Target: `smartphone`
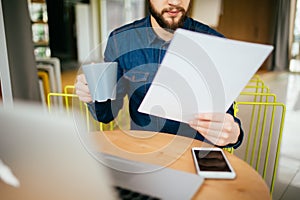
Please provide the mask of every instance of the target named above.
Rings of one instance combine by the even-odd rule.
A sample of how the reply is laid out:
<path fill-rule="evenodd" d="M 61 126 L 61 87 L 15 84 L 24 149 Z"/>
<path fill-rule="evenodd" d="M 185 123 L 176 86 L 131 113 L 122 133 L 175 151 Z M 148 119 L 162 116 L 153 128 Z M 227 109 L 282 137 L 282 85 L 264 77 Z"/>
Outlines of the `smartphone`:
<path fill-rule="evenodd" d="M 198 174 L 206 178 L 217 179 L 233 179 L 237 176 L 236 175 L 233 169 L 225 155 L 222 149 L 218 148 L 197 147 L 193 147 L 195 148 L 192 148 L 192 153 L 196 169 Z"/>

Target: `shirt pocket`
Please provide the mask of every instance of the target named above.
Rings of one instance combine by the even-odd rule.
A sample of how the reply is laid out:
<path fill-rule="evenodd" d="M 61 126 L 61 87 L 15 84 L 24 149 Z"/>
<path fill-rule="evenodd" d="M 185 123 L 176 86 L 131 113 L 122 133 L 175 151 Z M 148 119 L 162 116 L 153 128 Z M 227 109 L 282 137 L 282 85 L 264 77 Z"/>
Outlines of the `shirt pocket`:
<path fill-rule="evenodd" d="M 138 70 L 132 70 L 128 71 L 123 75 L 126 80 L 127 80 L 128 86 L 128 94 L 130 97 L 134 97 L 135 101 L 139 101 L 139 100 L 135 98 L 143 98 L 149 88 L 149 74 L 151 73 L 147 72 Z"/>
<path fill-rule="evenodd" d="M 145 82 L 147 81 L 149 76 L 149 72 L 140 71 L 136 70 L 131 70 L 129 71 L 124 74 L 124 78 L 125 78 L 130 81 L 133 82 L 137 83 L 138 82 Z"/>

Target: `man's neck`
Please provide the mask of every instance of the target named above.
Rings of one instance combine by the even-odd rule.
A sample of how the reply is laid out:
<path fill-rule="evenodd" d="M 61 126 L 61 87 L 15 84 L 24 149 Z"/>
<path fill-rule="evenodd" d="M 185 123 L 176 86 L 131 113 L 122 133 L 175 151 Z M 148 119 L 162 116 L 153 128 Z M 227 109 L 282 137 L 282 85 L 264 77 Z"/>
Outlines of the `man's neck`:
<path fill-rule="evenodd" d="M 152 15 L 151 16 L 151 24 L 154 31 L 160 38 L 166 41 L 170 41 L 172 38 L 174 34 L 165 30 L 165 29 L 160 26 Z"/>

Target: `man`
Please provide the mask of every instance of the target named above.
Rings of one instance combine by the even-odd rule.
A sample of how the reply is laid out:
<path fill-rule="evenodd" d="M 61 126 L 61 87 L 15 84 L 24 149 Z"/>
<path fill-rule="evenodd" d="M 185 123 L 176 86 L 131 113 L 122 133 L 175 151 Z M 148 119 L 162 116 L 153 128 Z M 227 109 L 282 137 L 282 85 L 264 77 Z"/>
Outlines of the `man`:
<path fill-rule="evenodd" d="M 145 18 L 126 25 L 117 29 L 110 34 L 104 56 L 107 63 L 113 61 L 118 62 L 118 77 L 117 96 L 116 100 L 109 100 L 105 102 L 96 102 L 92 104 L 92 99 L 84 75 L 78 75 L 76 85 L 76 93 L 82 101 L 89 103 L 90 108 L 94 109 L 98 120 L 107 123 L 116 117 L 123 104 L 123 99 L 126 94 L 129 98 L 129 110 L 131 118 L 131 129 L 155 131 L 181 135 L 209 142 L 222 147 L 232 147 L 236 148 L 241 144 L 243 137 L 243 133 L 239 120 L 233 116 L 233 107 L 231 106 L 226 114 L 220 113 L 203 113 L 199 114 L 188 124 L 178 122 L 157 117 L 141 113 L 137 111 L 151 83 L 166 52 L 168 46 L 175 30 L 180 28 L 212 35 L 222 37 L 222 35 L 209 27 L 188 17 L 187 14 L 190 8 L 190 0 L 148 0 L 150 15 Z"/>

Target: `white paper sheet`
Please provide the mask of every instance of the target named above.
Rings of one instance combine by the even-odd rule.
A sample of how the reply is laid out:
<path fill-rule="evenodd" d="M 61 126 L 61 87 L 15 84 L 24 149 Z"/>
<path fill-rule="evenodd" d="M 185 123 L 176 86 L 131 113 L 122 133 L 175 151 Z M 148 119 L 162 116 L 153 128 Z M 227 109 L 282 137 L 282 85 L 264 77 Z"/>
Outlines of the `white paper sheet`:
<path fill-rule="evenodd" d="M 256 44 L 221 38 L 217 37 L 185 30 L 179 28 L 175 33 L 174 37 L 155 77 L 145 97 L 137 111 L 149 114 L 186 123 L 193 119 L 195 114 L 209 112 L 226 112 L 254 74 L 259 68 L 270 53 L 274 47 L 268 45 Z"/>

